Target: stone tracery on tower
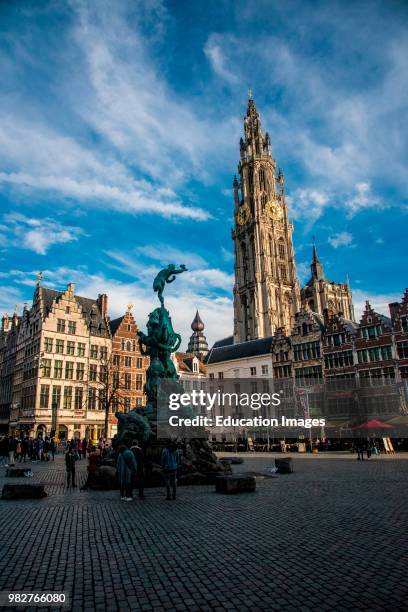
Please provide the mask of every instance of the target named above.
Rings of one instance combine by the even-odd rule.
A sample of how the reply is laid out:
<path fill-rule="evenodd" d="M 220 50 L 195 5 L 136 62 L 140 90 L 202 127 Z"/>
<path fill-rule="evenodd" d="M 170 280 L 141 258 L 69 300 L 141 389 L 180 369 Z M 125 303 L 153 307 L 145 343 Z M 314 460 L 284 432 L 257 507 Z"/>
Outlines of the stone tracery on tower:
<path fill-rule="evenodd" d="M 240 139 L 240 157 L 237 176 L 233 179 L 234 201 L 234 227 L 232 233 L 235 261 L 234 308 L 234 342 L 241 342 L 274 335 L 278 327 L 290 335 L 293 327 L 295 314 L 302 308 L 308 308 L 320 314 L 327 308 L 350 319 L 354 319 L 350 287 L 346 284 L 331 283 L 325 279 L 315 245 L 313 251 L 312 278 L 301 292 L 297 275 L 292 235 L 294 225 L 289 221 L 282 168 L 276 172 L 276 162 L 272 155 L 271 141 L 268 132 L 264 133 L 251 91 L 243 124 L 244 137 Z"/>
<path fill-rule="evenodd" d="M 276 163 L 272 156 L 272 151 L 269 133 L 263 134 L 260 118 L 255 106 L 254 100 L 250 96 L 244 122 L 244 137 L 240 141 L 240 158 L 238 169 L 240 180 L 234 177 L 235 225 L 232 233 L 235 248 L 234 327 L 234 341 L 239 342 L 273 335 L 277 328 L 282 327 L 290 331 L 294 317 L 300 306 L 300 293 L 296 270 L 292 237 L 293 226 L 289 221 L 285 195 L 283 174 L 280 168 L 276 175 Z"/>

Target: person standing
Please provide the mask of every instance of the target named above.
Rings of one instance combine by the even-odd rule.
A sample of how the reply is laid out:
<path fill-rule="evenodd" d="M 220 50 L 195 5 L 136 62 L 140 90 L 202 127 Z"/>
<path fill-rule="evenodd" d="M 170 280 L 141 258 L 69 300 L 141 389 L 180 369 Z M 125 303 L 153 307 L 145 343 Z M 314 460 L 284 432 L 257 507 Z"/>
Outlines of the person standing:
<path fill-rule="evenodd" d="M 44 442 L 42 438 L 42 436 L 38 436 L 37 441 L 37 452 L 38 460 L 41 461 L 43 460 L 43 456 Z"/>
<path fill-rule="evenodd" d="M 363 438 L 360 438 L 357 443 L 357 460 L 364 460 L 364 452 L 366 448 L 366 444 Z"/>
<path fill-rule="evenodd" d="M 70 487 L 71 481 L 74 489 L 76 486 L 75 480 L 76 468 L 75 464 L 76 460 L 76 451 L 70 447 L 65 454 L 65 461 L 67 476 L 67 487 Z"/>
<path fill-rule="evenodd" d="M 137 440 L 134 440 L 131 449 L 135 457 L 137 465 L 136 478 L 136 482 L 138 489 L 140 499 L 145 499 L 144 492 L 144 458 L 143 451 L 139 444 Z"/>
<path fill-rule="evenodd" d="M 22 441 L 21 446 L 22 446 L 20 458 L 20 463 L 22 460 L 25 464 L 26 460 L 26 457 L 29 451 L 29 441 L 27 435 L 25 435 Z"/>
<path fill-rule="evenodd" d="M 166 495 L 166 500 L 176 499 L 176 483 L 177 471 L 179 463 L 179 456 L 176 445 L 172 442 L 168 442 L 164 448 L 161 455 L 161 465 L 164 478 L 167 496 Z"/>
<path fill-rule="evenodd" d="M 15 458 L 17 461 L 21 462 L 22 446 L 21 440 L 19 437 L 17 440 L 16 438 L 16 443 Z"/>
<path fill-rule="evenodd" d="M 54 437 L 51 437 L 50 444 L 50 450 L 53 462 L 55 460 L 55 456 L 56 448 L 55 441 Z"/>
<path fill-rule="evenodd" d="M 37 439 L 33 439 L 32 442 L 32 461 L 35 462 L 38 460 L 38 441 Z"/>
<path fill-rule="evenodd" d="M 133 453 L 125 444 L 119 447 L 119 453 L 116 466 L 118 479 L 120 488 L 121 501 L 132 501 L 132 486 L 137 470 L 137 465 L 135 457 Z"/>
<path fill-rule="evenodd" d="M 88 442 L 86 437 L 84 437 L 82 441 L 82 454 L 84 459 L 86 459 L 87 454 Z"/>
<path fill-rule="evenodd" d="M 46 437 L 44 443 L 43 451 L 44 459 L 45 461 L 49 461 L 50 442 L 48 437 Z"/>
<path fill-rule="evenodd" d="M 17 444 L 16 439 L 12 436 L 10 436 L 8 440 L 8 448 L 9 466 L 12 467 L 15 465 L 15 455 Z"/>
<path fill-rule="evenodd" d="M 8 448 L 8 438 L 4 436 L 4 437 L 1 438 L 0 443 L 0 467 L 7 466 Z"/>

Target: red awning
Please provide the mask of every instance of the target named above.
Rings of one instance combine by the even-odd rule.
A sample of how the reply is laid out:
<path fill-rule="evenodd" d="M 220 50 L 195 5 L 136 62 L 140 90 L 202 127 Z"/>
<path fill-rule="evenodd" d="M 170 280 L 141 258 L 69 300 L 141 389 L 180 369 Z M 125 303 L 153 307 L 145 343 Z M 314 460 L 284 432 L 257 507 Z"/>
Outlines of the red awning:
<path fill-rule="evenodd" d="M 392 425 L 387 424 L 376 420 L 370 420 L 358 425 L 351 428 L 352 430 L 365 429 L 391 429 Z"/>

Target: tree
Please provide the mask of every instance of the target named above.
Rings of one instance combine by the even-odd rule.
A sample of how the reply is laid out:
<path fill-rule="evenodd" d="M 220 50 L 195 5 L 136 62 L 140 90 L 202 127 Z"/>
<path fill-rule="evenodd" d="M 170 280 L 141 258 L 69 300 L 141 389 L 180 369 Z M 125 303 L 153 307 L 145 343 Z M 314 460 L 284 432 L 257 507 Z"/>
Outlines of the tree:
<path fill-rule="evenodd" d="M 109 415 L 114 411 L 124 411 L 125 408 L 130 408 L 126 403 L 126 397 L 123 392 L 130 389 L 129 382 L 128 373 L 120 369 L 120 365 L 115 363 L 115 355 L 111 355 L 105 359 L 100 357 L 98 365 L 89 371 L 88 392 L 88 397 L 86 398 L 88 409 L 96 409 L 97 406 L 104 411 L 104 437 L 108 438 L 109 422 Z"/>

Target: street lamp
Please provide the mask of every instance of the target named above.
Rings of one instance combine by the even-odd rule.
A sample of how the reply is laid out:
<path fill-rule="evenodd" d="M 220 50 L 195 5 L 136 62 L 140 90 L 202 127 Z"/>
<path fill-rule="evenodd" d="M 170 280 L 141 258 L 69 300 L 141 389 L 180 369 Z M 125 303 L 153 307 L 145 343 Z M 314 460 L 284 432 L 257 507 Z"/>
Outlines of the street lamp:
<path fill-rule="evenodd" d="M 56 402 L 52 402 L 52 417 L 51 432 L 51 436 L 55 436 L 56 435 L 57 423 L 57 415 L 58 403 Z"/>

